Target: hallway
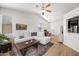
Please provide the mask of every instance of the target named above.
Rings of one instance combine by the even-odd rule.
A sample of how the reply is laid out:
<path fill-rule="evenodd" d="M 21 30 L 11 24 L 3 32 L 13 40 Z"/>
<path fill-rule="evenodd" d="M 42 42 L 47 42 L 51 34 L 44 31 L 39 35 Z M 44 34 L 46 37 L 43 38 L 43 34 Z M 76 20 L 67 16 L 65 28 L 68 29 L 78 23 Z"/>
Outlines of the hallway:
<path fill-rule="evenodd" d="M 79 56 L 79 53 L 75 51 L 71 48 L 70 48 L 67 46 L 63 44 L 59 43 L 57 42 L 59 42 L 57 37 L 55 37 L 51 39 L 51 42 L 55 44 L 47 51 L 49 52 L 46 52 L 44 56 Z"/>

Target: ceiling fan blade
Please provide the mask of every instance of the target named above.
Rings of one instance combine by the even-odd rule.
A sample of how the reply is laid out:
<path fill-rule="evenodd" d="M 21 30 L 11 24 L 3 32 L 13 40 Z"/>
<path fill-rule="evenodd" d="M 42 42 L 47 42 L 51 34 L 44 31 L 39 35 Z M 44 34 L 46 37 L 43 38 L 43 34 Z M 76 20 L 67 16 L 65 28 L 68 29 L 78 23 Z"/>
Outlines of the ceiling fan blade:
<path fill-rule="evenodd" d="M 50 3 L 46 5 L 46 8 L 52 5 Z"/>
<path fill-rule="evenodd" d="M 50 10 L 45 10 L 48 12 L 53 12 Z"/>

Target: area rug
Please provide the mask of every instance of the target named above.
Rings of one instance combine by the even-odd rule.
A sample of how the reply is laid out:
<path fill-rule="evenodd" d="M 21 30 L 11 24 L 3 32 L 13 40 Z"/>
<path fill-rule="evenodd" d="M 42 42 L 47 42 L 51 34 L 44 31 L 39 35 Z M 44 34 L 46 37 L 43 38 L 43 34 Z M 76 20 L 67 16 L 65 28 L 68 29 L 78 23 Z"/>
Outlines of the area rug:
<path fill-rule="evenodd" d="M 39 48 L 37 48 L 33 46 L 27 49 L 27 51 L 25 55 L 26 56 L 41 56 L 45 54 L 48 50 L 51 46 L 52 48 L 53 43 L 49 42 L 48 44 L 44 45 L 40 44 L 39 42 L 38 47 Z"/>

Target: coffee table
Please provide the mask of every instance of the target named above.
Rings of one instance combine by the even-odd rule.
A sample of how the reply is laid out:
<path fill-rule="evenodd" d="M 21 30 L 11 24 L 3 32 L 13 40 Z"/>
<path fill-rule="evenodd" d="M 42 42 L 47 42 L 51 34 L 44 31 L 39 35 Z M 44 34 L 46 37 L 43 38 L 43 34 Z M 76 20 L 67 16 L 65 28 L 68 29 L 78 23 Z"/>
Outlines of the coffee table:
<path fill-rule="evenodd" d="M 32 40 L 25 41 L 20 43 L 18 43 L 15 45 L 18 52 L 19 52 L 23 55 L 25 55 L 25 54 L 27 50 L 27 48 L 31 47 L 32 46 L 36 47 L 37 49 L 38 47 L 38 41 L 34 39 L 30 39 Z M 27 44 L 27 42 L 28 42 L 28 43 Z"/>

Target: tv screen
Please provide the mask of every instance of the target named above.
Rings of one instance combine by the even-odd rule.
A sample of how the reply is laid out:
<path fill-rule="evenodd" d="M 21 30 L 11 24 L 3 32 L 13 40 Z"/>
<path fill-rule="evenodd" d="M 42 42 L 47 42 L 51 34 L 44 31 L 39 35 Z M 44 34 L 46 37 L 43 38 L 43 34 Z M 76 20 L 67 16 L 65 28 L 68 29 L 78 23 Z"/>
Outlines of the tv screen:
<path fill-rule="evenodd" d="M 37 32 L 33 32 L 32 31 L 31 36 L 37 36 Z"/>

